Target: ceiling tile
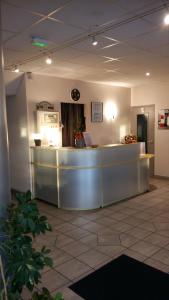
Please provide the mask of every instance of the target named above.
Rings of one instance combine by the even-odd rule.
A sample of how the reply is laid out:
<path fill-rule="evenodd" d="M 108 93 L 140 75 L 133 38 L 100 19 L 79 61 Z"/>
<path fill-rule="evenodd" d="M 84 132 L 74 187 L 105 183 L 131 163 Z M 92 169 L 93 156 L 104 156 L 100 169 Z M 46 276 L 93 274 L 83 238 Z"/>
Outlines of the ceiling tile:
<path fill-rule="evenodd" d="M 135 38 L 131 40 L 130 41 L 130 45 L 132 44 L 143 49 L 151 50 L 153 53 L 154 49 L 154 48 L 166 45 L 167 44 L 169 44 L 169 34 L 167 30 L 156 30 L 154 31 L 141 36 Z"/>
<path fill-rule="evenodd" d="M 30 10 L 35 12 L 44 14 L 48 14 L 70 1 L 58 0 L 49 0 L 51 1 L 45 0 L 9 0 L 7 1 L 13 5 L 16 5 L 22 8 Z"/>
<path fill-rule="evenodd" d="M 74 49 L 87 52 L 92 53 L 97 53 L 102 50 L 102 47 L 107 46 L 109 42 L 108 43 L 107 39 L 103 39 L 102 37 L 98 36 L 96 38 L 97 42 L 98 40 L 98 44 L 97 46 L 93 46 L 92 43 L 92 39 L 89 35 L 89 37 L 83 41 L 78 43 L 74 45 L 73 46 Z"/>
<path fill-rule="evenodd" d="M 166 44 L 168 45 L 164 45 L 163 47 L 160 46 L 154 49 L 154 53 L 159 54 L 157 55 L 169 58 L 169 44 Z"/>
<path fill-rule="evenodd" d="M 5 3 L 3 3 L 2 8 L 2 26 L 3 30 L 6 30 L 11 31 L 20 32 L 27 28 L 29 26 L 30 26 L 37 21 L 40 20 L 40 17 L 32 14 L 32 13 L 26 11 L 21 9 L 18 9 Z"/>
<path fill-rule="evenodd" d="M 110 22 L 119 20 L 118 19 L 118 18 L 125 14 L 124 10 L 114 4 L 114 1 L 106 0 L 102 1 L 102 0 L 80 0 L 76 1 L 72 1 L 71 6 L 67 7 L 64 9 L 56 13 L 54 16 L 67 23 L 68 24 L 72 24 L 80 27 L 86 29 L 90 30 L 97 29 L 97 27 Z"/>
<path fill-rule="evenodd" d="M 165 27 L 163 21 L 165 16 L 168 12 L 167 8 L 164 8 L 164 9 L 148 16 L 144 17 L 144 21 L 145 20 L 153 24 L 154 25 L 159 27 L 160 28 L 158 29 L 163 28 Z"/>
<path fill-rule="evenodd" d="M 15 34 L 14 32 L 6 31 L 2 31 L 2 36 L 3 42 L 4 42 L 9 39 L 13 37 Z"/>
<path fill-rule="evenodd" d="M 56 61 L 63 60 L 70 60 L 81 56 L 85 54 L 85 51 L 80 51 L 76 49 L 75 49 L 72 47 L 68 48 L 70 49 L 64 49 L 56 51 L 53 55 L 52 53 L 52 59 L 53 57 Z"/>
<path fill-rule="evenodd" d="M 119 44 L 113 47 L 105 49 L 102 50 L 102 55 L 106 56 L 110 56 L 119 58 L 122 57 L 122 58 L 128 56 L 132 56 L 134 54 L 138 53 L 139 51 L 138 49 L 134 47 L 129 45 L 126 43 L 123 43 Z"/>
<path fill-rule="evenodd" d="M 37 26 L 33 28 L 28 31 L 28 34 L 31 36 L 39 36 L 52 42 L 54 42 L 58 44 L 64 42 L 73 38 L 77 38 L 82 32 L 82 30 L 63 24 L 57 23 L 51 20 L 44 20 L 44 21 L 36 25 Z"/>
<path fill-rule="evenodd" d="M 140 0 L 142 1 L 138 0 L 115 0 L 116 3 L 122 8 L 128 11 L 133 13 L 134 15 L 134 12 L 142 11 L 149 8 L 158 4 L 158 5 L 162 4 L 162 1 L 160 0 Z"/>
<path fill-rule="evenodd" d="M 146 21 L 142 20 L 136 20 L 132 22 L 124 25 L 125 26 L 121 26 L 118 28 L 113 29 L 107 32 L 108 35 L 115 39 L 118 39 L 119 41 L 123 41 L 127 40 L 131 38 L 133 38 L 146 33 L 146 32 L 150 32 L 152 29 L 152 25 L 147 23 Z"/>
<path fill-rule="evenodd" d="M 73 59 L 71 61 L 77 64 L 85 65 L 90 66 L 101 64 L 103 64 L 105 60 L 102 56 L 99 56 L 91 54 L 87 54 Z"/>
<path fill-rule="evenodd" d="M 4 55 L 4 59 L 6 67 L 8 65 L 16 65 L 24 60 L 29 58 L 30 56 L 30 54 L 28 53 L 23 52 L 25 51 L 21 51 L 7 50 L 5 48 Z"/>

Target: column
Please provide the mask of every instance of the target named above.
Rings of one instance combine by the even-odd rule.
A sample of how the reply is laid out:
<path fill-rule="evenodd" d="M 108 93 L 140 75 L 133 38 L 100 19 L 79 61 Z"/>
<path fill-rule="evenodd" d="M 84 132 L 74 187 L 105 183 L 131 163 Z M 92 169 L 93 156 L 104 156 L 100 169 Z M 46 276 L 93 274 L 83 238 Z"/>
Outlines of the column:
<path fill-rule="evenodd" d="M 5 88 L 4 77 L 4 61 L 3 57 L 2 36 L 2 26 L 1 9 L 1 5 L 2 1 L 0 0 L 0 216 L 1 218 L 4 214 L 6 210 L 7 204 L 9 203 L 10 199 L 10 190 L 9 169 L 9 153 L 8 138 L 7 127 L 6 106 Z"/>

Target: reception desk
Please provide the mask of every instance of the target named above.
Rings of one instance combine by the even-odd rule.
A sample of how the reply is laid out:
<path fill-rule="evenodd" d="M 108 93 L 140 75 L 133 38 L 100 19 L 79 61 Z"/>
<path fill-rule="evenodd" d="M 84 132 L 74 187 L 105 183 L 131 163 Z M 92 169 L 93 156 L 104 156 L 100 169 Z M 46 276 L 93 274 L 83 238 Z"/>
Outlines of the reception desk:
<path fill-rule="evenodd" d="M 149 160 L 152 155 L 140 155 L 140 143 L 133 144 L 121 144 L 102 146 L 95 148 L 65 148 L 43 147 L 32 147 L 32 177 L 34 197 L 46 201 L 64 209 L 93 209 L 106 206 L 118 201 L 140 194 L 149 190 Z"/>

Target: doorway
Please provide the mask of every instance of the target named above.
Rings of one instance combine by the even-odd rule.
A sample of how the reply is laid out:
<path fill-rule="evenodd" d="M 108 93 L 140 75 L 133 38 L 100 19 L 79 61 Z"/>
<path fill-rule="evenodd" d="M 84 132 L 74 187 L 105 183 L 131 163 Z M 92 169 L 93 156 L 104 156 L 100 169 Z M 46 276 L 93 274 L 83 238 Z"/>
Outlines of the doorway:
<path fill-rule="evenodd" d="M 148 149 L 147 144 L 147 125 L 148 115 L 146 114 L 137 114 L 137 141 L 140 142 L 144 142 L 145 144 L 145 151 L 147 154 Z"/>
<path fill-rule="evenodd" d="M 137 136 L 137 140 L 141 142 L 141 141 L 145 142 L 145 147 L 146 153 L 149 153 L 154 154 L 154 148 L 155 124 L 155 105 L 147 105 L 143 106 L 136 106 L 131 107 L 131 133 Z M 150 160 L 150 176 L 154 176 L 154 158 L 153 158 L 151 159 Z"/>
<path fill-rule="evenodd" d="M 75 145 L 75 137 L 74 139 L 75 132 L 80 131 L 82 132 L 85 131 L 86 126 L 85 122 L 84 109 L 84 104 L 77 104 L 65 103 L 61 103 L 61 118 L 63 126 L 62 135 L 62 146 L 65 147 L 71 146 L 74 147 Z"/>

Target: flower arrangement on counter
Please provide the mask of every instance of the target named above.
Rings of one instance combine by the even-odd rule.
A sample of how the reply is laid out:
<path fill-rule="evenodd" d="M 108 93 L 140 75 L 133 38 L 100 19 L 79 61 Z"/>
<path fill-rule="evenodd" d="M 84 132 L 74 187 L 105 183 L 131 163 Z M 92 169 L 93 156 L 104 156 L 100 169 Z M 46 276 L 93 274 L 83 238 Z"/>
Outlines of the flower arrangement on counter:
<path fill-rule="evenodd" d="M 79 140 L 83 139 L 83 133 L 81 131 L 77 131 L 79 132 L 76 132 L 74 136 L 75 138 L 75 139 Z"/>
<path fill-rule="evenodd" d="M 85 143 L 83 133 L 85 130 L 85 125 L 84 121 L 79 120 L 74 128 L 75 128 L 74 131 L 74 135 L 75 147 L 80 148 L 85 147 Z"/>
<path fill-rule="evenodd" d="M 77 133 L 76 131 L 74 135 L 75 143 L 75 147 L 79 147 L 80 148 L 85 147 L 85 144 L 83 134 L 81 131 L 77 131 Z"/>
<path fill-rule="evenodd" d="M 129 134 L 131 135 L 126 135 L 124 139 L 125 144 L 134 143 L 138 142 L 137 141 L 137 139 L 135 135 Z"/>

